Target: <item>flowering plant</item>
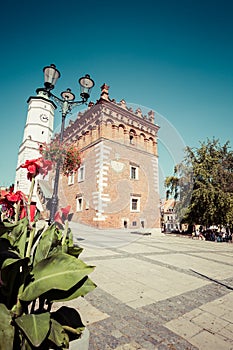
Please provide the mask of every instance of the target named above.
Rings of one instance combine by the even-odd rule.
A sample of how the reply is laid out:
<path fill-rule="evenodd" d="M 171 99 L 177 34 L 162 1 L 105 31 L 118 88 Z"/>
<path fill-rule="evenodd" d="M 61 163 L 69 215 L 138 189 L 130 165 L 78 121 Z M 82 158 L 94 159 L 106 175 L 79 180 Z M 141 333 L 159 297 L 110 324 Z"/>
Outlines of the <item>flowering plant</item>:
<path fill-rule="evenodd" d="M 18 212 L 14 211 L 14 221 L 10 220 L 6 215 L 0 223 L 0 349 L 15 350 L 24 350 L 37 349 L 41 350 L 56 349 L 67 349 L 71 340 L 79 337 L 84 327 L 79 314 L 75 309 L 63 306 L 56 311 L 52 312 L 52 303 L 71 300 L 84 295 L 93 290 L 97 286 L 89 279 L 88 275 L 95 267 L 89 266 L 78 258 L 83 249 L 73 244 L 73 235 L 68 226 L 68 216 L 70 207 L 61 209 L 61 214 L 57 212 L 55 221 L 50 226 L 44 225 L 34 217 L 30 215 L 30 202 L 35 182 L 35 177 L 39 174 L 45 175 L 50 168 L 51 164 L 40 158 L 32 161 L 27 161 L 21 167 L 28 169 L 28 178 L 31 182 L 31 188 L 28 198 L 20 192 L 16 193 L 10 192 L 5 199 L 11 203 L 16 203 L 22 208 L 21 204 L 26 205 L 25 217 L 21 219 L 21 209 Z M 69 319 L 72 314 L 72 320 Z"/>
<path fill-rule="evenodd" d="M 33 178 L 35 178 L 38 174 L 42 174 L 44 178 L 48 173 L 48 171 L 52 169 L 52 164 L 53 164 L 51 160 L 44 159 L 43 157 L 39 157 L 41 158 L 30 160 L 26 160 L 25 164 L 23 164 L 22 163 L 21 168 L 26 168 L 28 172 L 27 175 L 27 177 L 31 182 Z"/>
<path fill-rule="evenodd" d="M 1 218 L 2 221 L 6 219 L 8 219 L 15 222 L 18 219 L 19 215 L 19 211 L 20 213 L 20 218 L 21 218 L 25 217 L 26 213 L 25 214 L 25 209 L 27 198 L 22 191 L 13 192 L 13 187 L 11 187 L 8 192 L 6 190 L 6 193 L 0 198 L 1 210 L 2 211 Z"/>
<path fill-rule="evenodd" d="M 74 145 L 70 145 L 67 149 L 66 155 L 63 162 L 63 172 L 66 176 L 67 175 L 72 172 L 76 172 L 80 166 L 81 162 L 80 154 L 78 148 Z"/>
<path fill-rule="evenodd" d="M 68 175 L 72 172 L 76 172 L 80 166 L 81 162 L 80 152 L 79 151 L 76 145 L 68 145 L 64 143 L 61 143 L 57 141 L 55 141 L 49 144 L 43 143 L 45 144 L 40 145 L 40 151 L 41 155 L 47 160 L 50 160 L 53 164 L 58 163 L 60 164 L 63 172 L 63 175 Z"/>
<path fill-rule="evenodd" d="M 38 174 L 42 174 L 44 178 L 52 168 L 52 163 L 50 160 L 46 160 L 41 157 L 37 159 L 28 160 L 20 166 L 27 169 L 27 178 L 31 181 L 31 185 L 28 199 L 25 194 L 21 191 L 13 192 L 13 187 L 10 188 L 9 192 L 4 195 L 0 200 L 0 204 L 2 205 L 2 214 L 1 216 L 3 221 L 8 218 L 12 222 L 17 223 L 19 219 L 23 219 L 27 214 L 31 222 L 33 221 L 35 213 L 35 206 L 31 205 L 31 201 L 35 184 L 35 178 Z"/>

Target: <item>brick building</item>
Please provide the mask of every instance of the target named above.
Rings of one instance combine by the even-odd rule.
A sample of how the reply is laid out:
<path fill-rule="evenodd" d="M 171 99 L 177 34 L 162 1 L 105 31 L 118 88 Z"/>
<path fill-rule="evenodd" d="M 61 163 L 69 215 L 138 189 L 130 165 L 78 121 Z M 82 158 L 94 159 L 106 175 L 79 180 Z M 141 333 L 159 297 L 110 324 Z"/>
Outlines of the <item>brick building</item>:
<path fill-rule="evenodd" d="M 81 151 L 82 164 L 77 173 L 72 174 L 68 177 L 61 177 L 59 185 L 59 207 L 71 204 L 73 216 L 71 220 L 100 228 L 152 228 L 159 231 L 160 225 L 158 169 L 157 134 L 159 128 L 154 122 L 154 112 L 149 112 L 147 116 L 143 115 L 140 109 L 135 111 L 127 107 L 123 99 L 119 104 L 109 98 L 108 87 L 105 83 L 101 88 L 101 97 L 96 103 L 90 103 L 87 110 L 83 113 L 79 113 L 76 121 L 71 121 L 64 133 L 64 141 L 70 143 L 76 143 Z"/>

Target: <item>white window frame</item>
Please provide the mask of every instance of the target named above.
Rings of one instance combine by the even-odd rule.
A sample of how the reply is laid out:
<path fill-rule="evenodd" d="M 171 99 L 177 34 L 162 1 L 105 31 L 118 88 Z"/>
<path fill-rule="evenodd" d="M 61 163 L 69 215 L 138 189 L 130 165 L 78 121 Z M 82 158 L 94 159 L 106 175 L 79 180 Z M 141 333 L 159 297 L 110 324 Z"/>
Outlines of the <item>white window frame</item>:
<path fill-rule="evenodd" d="M 71 172 L 68 176 L 68 184 L 69 186 L 74 184 L 74 179 L 75 175 L 73 171 L 72 174 Z"/>
<path fill-rule="evenodd" d="M 76 198 L 76 212 L 80 212 L 83 211 L 83 198 L 84 197 L 80 196 Z"/>
<path fill-rule="evenodd" d="M 85 167 L 83 164 L 78 170 L 78 182 L 80 182 L 84 181 L 85 177 Z"/>
<path fill-rule="evenodd" d="M 139 178 L 139 167 L 136 165 L 130 165 L 130 179 L 133 180 L 138 180 Z M 133 175 L 133 170 L 135 175 L 134 177 Z"/>
<path fill-rule="evenodd" d="M 131 196 L 130 201 L 130 211 L 133 212 L 140 212 L 140 197 L 138 196 Z M 136 209 L 132 207 L 135 205 L 133 205 L 135 202 L 136 199 L 137 206 Z"/>

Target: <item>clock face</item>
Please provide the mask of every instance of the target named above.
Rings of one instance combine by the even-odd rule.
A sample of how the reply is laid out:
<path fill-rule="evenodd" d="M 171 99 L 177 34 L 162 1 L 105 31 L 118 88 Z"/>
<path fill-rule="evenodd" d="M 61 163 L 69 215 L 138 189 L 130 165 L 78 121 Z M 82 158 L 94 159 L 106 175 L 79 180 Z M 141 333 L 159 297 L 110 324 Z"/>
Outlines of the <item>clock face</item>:
<path fill-rule="evenodd" d="M 42 122 L 47 122 L 48 120 L 48 116 L 46 114 L 42 114 L 41 113 L 40 118 Z"/>
<path fill-rule="evenodd" d="M 117 172 L 122 172 L 122 171 L 124 168 L 124 163 L 117 161 L 112 160 L 111 162 L 111 166 L 114 171 Z"/>

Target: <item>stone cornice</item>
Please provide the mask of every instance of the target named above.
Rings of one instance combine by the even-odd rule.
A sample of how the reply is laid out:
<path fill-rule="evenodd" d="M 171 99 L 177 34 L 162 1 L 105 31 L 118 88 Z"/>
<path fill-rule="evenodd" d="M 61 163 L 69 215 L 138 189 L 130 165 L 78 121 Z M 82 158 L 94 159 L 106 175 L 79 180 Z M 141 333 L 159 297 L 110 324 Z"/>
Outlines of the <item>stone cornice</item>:
<path fill-rule="evenodd" d="M 138 130 L 142 132 L 148 133 L 155 138 L 160 127 L 147 119 L 150 117 L 145 117 L 139 112 L 140 116 L 137 115 L 131 110 L 123 104 L 124 108 L 120 105 L 115 102 L 106 100 L 101 97 L 94 105 L 84 112 L 80 112 L 77 117 L 76 121 L 70 121 L 70 124 L 65 128 L 64 136 L 66 140 L 72 140 L 72 138 L 76 138 L 77 134 L 81 135 L 102 123 L 109 121 L 116 125 L 122 124 L 131 128 Z"/>
<path fill-rule="evenodd" d="M 54 102 L 50 100 L 47 98 L 40 96 L 30 96 L 27 101 L 28 104 L 31 100 L 41 100 L 47 103 L 49 103 L 54 107 L 52 108 L 57 109 L 57 107 Z"/>
<path fill-rule="evenodd" d="M 123 100 L 122 102 L 122 106 L 123 104 L 124 108 L 119 104 L 115 102 L 111 101 L 107 101 L 103 99 L 101 99 L 97 101 L 97 105 L 100 104 L 106 108 L 103 111 L 107 113 L 114 118 L 115 118 L 119 121 L 123 121 L 121 117 L 125 117 L 144 127 L 148 129 L 155 130 L 157 134 L 158 129 L 159 131 L 159 126 L 148 120 L 148 117 L 142 115 L 142 113 L 141 112 L 141 116 L 136 115 L 134 111 L 128 108 L 124 102 Z M 132 123 L 125 123 L 128 125 L 133 127 Z M 135 127 L 140 129 L 140 127 L 135 125 Z M 114 116 L 112 112 L 116 113 Z"/>

